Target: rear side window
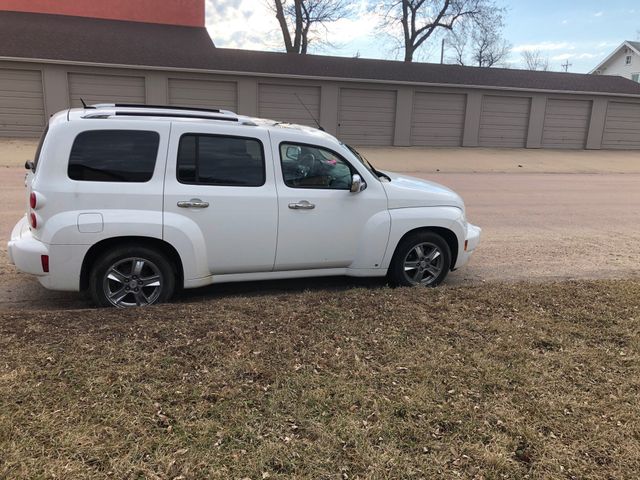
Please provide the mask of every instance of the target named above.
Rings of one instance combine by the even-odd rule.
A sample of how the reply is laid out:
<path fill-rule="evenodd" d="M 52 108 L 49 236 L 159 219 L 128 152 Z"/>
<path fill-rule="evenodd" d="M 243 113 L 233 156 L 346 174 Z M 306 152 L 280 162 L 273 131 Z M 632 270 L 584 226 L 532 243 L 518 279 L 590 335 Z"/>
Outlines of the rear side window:
<path fill-rule="evenodd" d="M 33 163 L 33 171 L 35 172 L 36 169 L 39 161 L 42 150 L 43 145 L 49 129 L 49 125 L 47 124 L 40 138 L 34 158 Z"/>
<path fill-rule="evenodd" d="M 106 182 L 147 182 L 152 178 L 157 156 L 159 143 L 159 133 L 150 131 L 126 130 L 97 130 L 80 133 L 76 138 L 71 151 L 68 168 L 68 175 L 72 180 Z"/>
<path fill-rule="evenodd" d="M 189 184 L 255 187 L 265 185 L 265 172 L 264 149 L 262 144 L 259 140 L 251 138 L 209 135 L 186 134 L 181 137 L 179 147 L 177 162 L 177 177 L 179 182 Z"/>

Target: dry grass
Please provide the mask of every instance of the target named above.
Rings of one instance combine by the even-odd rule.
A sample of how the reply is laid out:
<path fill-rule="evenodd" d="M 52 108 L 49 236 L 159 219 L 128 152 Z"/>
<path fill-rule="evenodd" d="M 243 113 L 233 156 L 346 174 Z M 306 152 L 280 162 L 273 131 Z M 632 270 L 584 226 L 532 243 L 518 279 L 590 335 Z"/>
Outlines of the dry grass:
<path fill-rule="evenodd" d="M 636 478 L 640 469 L 639 342 L 640 282 L 617 281 L 542 285 L 491 285 L 430 291 L 376 288 L 224 298 L 197 304 L 172 305 L 138 311 L 0 312 L 0 478 L 238 478 L 459 478 Z"/>

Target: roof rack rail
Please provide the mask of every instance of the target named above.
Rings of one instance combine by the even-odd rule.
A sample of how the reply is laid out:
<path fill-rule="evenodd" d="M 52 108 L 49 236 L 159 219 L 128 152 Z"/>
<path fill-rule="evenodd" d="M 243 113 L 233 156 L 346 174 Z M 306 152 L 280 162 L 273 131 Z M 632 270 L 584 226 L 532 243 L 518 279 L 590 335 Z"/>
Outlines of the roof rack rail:
<path fill-rule="evenodd" d="M 146 117 L 181 118 L 215 120 L 238 122 L 238 117 L 222 116 L 204 115 L 190 114 L 172 113 L 134 112 L 125 112 L 117 111 L 113 114 L 116 116 L 123 116 Z M 100 116 L 92 116 L 92 118 L 97 118 Z M 220 114 L 224 116 L 224 113 Z"/>
<path fill-rule="evenodd" d="M 191 111 L 198 111 L 214 113 L 225 113 L 220 109 L 207 108 L 195 107 L 183 106 L 161 105 L 131 104 L 121 103 L 117 103 L 112 106 L 119 108 L 137 108 L 160 109 L 170 110 Z"/>

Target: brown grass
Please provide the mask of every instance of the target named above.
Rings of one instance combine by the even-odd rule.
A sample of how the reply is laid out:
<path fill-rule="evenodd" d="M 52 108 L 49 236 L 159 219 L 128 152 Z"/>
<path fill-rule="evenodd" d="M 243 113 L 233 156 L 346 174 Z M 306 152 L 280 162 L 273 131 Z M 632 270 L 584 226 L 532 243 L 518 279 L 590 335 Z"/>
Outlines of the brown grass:
<path fill-rule="evenodd" d="M 481 479 L 562 478 L 637 478 L 640 467 L 639 349 L 640 283 L 625 281 L 537 285 L 491 285 L 433 290 L 362 288 L 339 292 L 310 292 L 224 298 L 196 304 L 171 305 L 135 311 L 87 310 L 72 312 L 0 312 L 0 478 L 102 478 L 223 479 L 308 478 L 474 478 Z"/>

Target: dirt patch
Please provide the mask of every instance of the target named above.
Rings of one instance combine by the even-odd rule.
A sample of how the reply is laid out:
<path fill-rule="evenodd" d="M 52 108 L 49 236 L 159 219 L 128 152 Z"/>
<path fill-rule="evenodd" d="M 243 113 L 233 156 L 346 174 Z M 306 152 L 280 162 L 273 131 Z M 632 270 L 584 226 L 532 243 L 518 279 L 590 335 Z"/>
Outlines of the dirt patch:
<path fill-rule="evenodd" d="M 634 478 L 640 468 L 639 346 L 640 283 L 623 281 L 587 283 L 491 285 L 433 290 L 370 288 L 326 294 L 322 292 L 285 293 L 276 298 L 239 296 L 209 302 L 126 311 L 86 310 L 77 313 L 20 311 L 0 313 L 0 478 L 503 478 Z"/>

